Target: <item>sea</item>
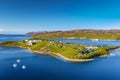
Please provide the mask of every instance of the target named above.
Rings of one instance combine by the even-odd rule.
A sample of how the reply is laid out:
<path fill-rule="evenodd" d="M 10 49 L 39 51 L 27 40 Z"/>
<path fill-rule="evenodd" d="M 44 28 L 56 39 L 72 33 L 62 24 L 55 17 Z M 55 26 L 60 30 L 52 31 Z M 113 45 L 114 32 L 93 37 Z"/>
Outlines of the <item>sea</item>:
<path fill-rule="evenodd" d="M 62 60 L 63 59 L 52 57 L 54 56 L 36 54 L 28 50 L 22 48 L 14 47 L 0 47 L 0 80 L 120 80 L 120 50 L 116 50 L 110 51 L 110 56 L 96 59 L 94 61 L 86 62 L 79 62 L 77 63 L 69 62 Z M 62 39 L 56 38 L 58 39 L 54 39 L 54 40 L 66 42 L 82 44 L 100 46 L 98 45 L 111 46 L 120 46 L 120 41 L 95 41 L 84 39 Z M 0 38 L 0 42 L 9 41 L 16 41 L 25 40 L 31 38 L 30 36 L 20 35 L 1 35 Z"/>

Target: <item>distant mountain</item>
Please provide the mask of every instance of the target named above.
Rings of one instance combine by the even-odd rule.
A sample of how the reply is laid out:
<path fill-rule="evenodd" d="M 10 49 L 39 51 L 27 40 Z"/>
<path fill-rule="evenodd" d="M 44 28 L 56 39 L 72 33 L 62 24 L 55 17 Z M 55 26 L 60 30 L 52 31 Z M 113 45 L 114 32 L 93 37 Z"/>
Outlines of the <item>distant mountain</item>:
<path fill-rule="evenodd" d="M 74 34 L 77 33 L 86 33 L 84 34 L 89 33 L 102 34 L 119 34 L 120 32 L 120 30 L 113 29 L 109 30 L 101 30 L 87 29 L 80 29 L 82 30 L 78 29 L 80 30 L 76 30 L 64 31 L 50 31 L 52 32 L 47 31 L 41 32 L 30 32 L 25 35 L 35 36 L 33 35 L 39 35 L 52 34 L 64 34 L 67 33 L 65 34 L 70 33 Z"/>
<path fill-rule="evenodd" d="M 38 37 L 41 38 L 72 38 L 70 37 L 74 38 L 72 37 L 77 38 L 91 38 L 89 39 L 93 38 L 97 38 L 100 39 L 98 38 L 102 39 L 100 38 L 105 39 L 105 37 L 108 39 L 112 39 L 110 38 L 114 39 L 118 39 L 116 38 L 120 37 L 120 30 L 115 29 L 107 30 L 101 30 L 87 29 L 77 29 L 79 30 L 75 30 L 63 31 L 56 31 L 46 32 L 48 31 L 42 32 L 30 32 L 25 35 L 27 35 L 32 36 L 38 38 Z"/>
<path fill-rule="evenodd" d="M 53 33 L 62 32 L 64 31 L 50 31 L 52 32 L 48 31 L 42 31 L 38 32 L 30 32 L 26 33 L 26 35 L 31 36 L 32 36 L 36 34 L 42 34 Z"/>
<path fill-rule="evenodd" d="M 0 34 L 1 35 L 6 35 L 4 34 Z"/>

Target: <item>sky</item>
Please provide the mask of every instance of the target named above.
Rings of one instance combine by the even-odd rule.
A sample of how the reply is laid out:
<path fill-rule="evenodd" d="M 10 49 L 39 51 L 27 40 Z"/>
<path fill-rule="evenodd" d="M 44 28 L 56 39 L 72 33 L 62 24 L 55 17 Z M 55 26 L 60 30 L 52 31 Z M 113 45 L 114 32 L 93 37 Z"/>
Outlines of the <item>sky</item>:
<path fill-rule="evenodd" d="M 0 0 L 0 33 L 13 34 L 23 34 L 28 32 L 37 31 L 55 31 L 60 30 L 67 31 L 65 30 L 84 29 L 120 29 L 120 0 Z"/>

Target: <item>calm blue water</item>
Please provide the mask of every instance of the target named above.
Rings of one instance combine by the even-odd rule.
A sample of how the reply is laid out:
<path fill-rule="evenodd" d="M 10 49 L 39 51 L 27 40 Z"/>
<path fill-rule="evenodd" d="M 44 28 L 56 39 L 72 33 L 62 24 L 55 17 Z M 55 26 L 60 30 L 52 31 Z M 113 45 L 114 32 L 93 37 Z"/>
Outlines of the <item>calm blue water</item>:
<path fill-rule="evenodd" d="M 98 46 L 102 46 L 100 45 L 107 46 L 120 46 L 120 41 L 115 40 L 117 41 L 110 41 L 104 40 L 94 41 L 86 39 L 64 39 L 56 38 L 51 39 L 54 40 L 65 42 L 76 43 L 89 45 Z"/>
<path fill-rule="evenodd" d="M 15 41 L 24 40 L 30 38 L 30 36 L 18 35 L 0 35 L 0 42 L 7 41 Z"/>
<path fill-rule="evenodd" d="M 76 63 L 66 62 L 62 60 L 57 59 L 51 56 L 44 55 L 40 55 L 34 54 L 30 51 L 21 48 L 11 47 L 0 47 L 0 80 L 120 80 L 120 51 L 112 51 L 109 57 L 105 58 L 100 58 L 90 62 L 82 63 Z M 7 40 L 14 40 L 25 39 L 30 37 L 23 36 L 2 36 L 2 38 L 0 38 L 0 41 Z M 12 64 L 16 63 L 16 59 L 21 59 L 21 61 L 16 68 L 13 68 Z M 23 70 L 21 67 L 23 65 L 27 66 L 25 67 L 27 68 Z M 79 42 L 77 39 L 76 42 Z M 19 37 L 19 39 L 17 38 Z"/>

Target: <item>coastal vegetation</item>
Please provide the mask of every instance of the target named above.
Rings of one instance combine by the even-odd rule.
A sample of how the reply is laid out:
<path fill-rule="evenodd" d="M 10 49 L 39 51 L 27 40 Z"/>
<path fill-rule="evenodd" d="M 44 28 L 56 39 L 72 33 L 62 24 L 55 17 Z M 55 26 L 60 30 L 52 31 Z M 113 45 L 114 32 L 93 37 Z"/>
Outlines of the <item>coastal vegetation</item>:
<path fill-rule="evenodd" d="M 58 54 L 59 54 L 67 58 L 72 59 L 90 59 L 101 56 L 108 55 L 108 51 L 113 49 L 118 48 L 114 46 L 102 47 L 88 46 L 80 44 L 67 43 L 63 42 L 59 42 L 52 40 L 45 40 L 45 39 L 41 41 L 40 42 L 36 42 L 36 43 L 32 45 L 29 44 L 29 41 L 32 41 L 30 40 L 24 41 L 26 40 L 20 41 L 9 41 L 1 43 L 0 44 L 2 46 L 13 46 L 26 48 L 31 50 L 31 51 L 40 53 L 45 54 L 55 55 L 58 56 Z"/>
<path fill-rule="evenodd" d="M 8 41 L 0 43 L 0 46 L 7 46 L 20 47 L 28 47 L 27 43 L 24 41 Z"/>

